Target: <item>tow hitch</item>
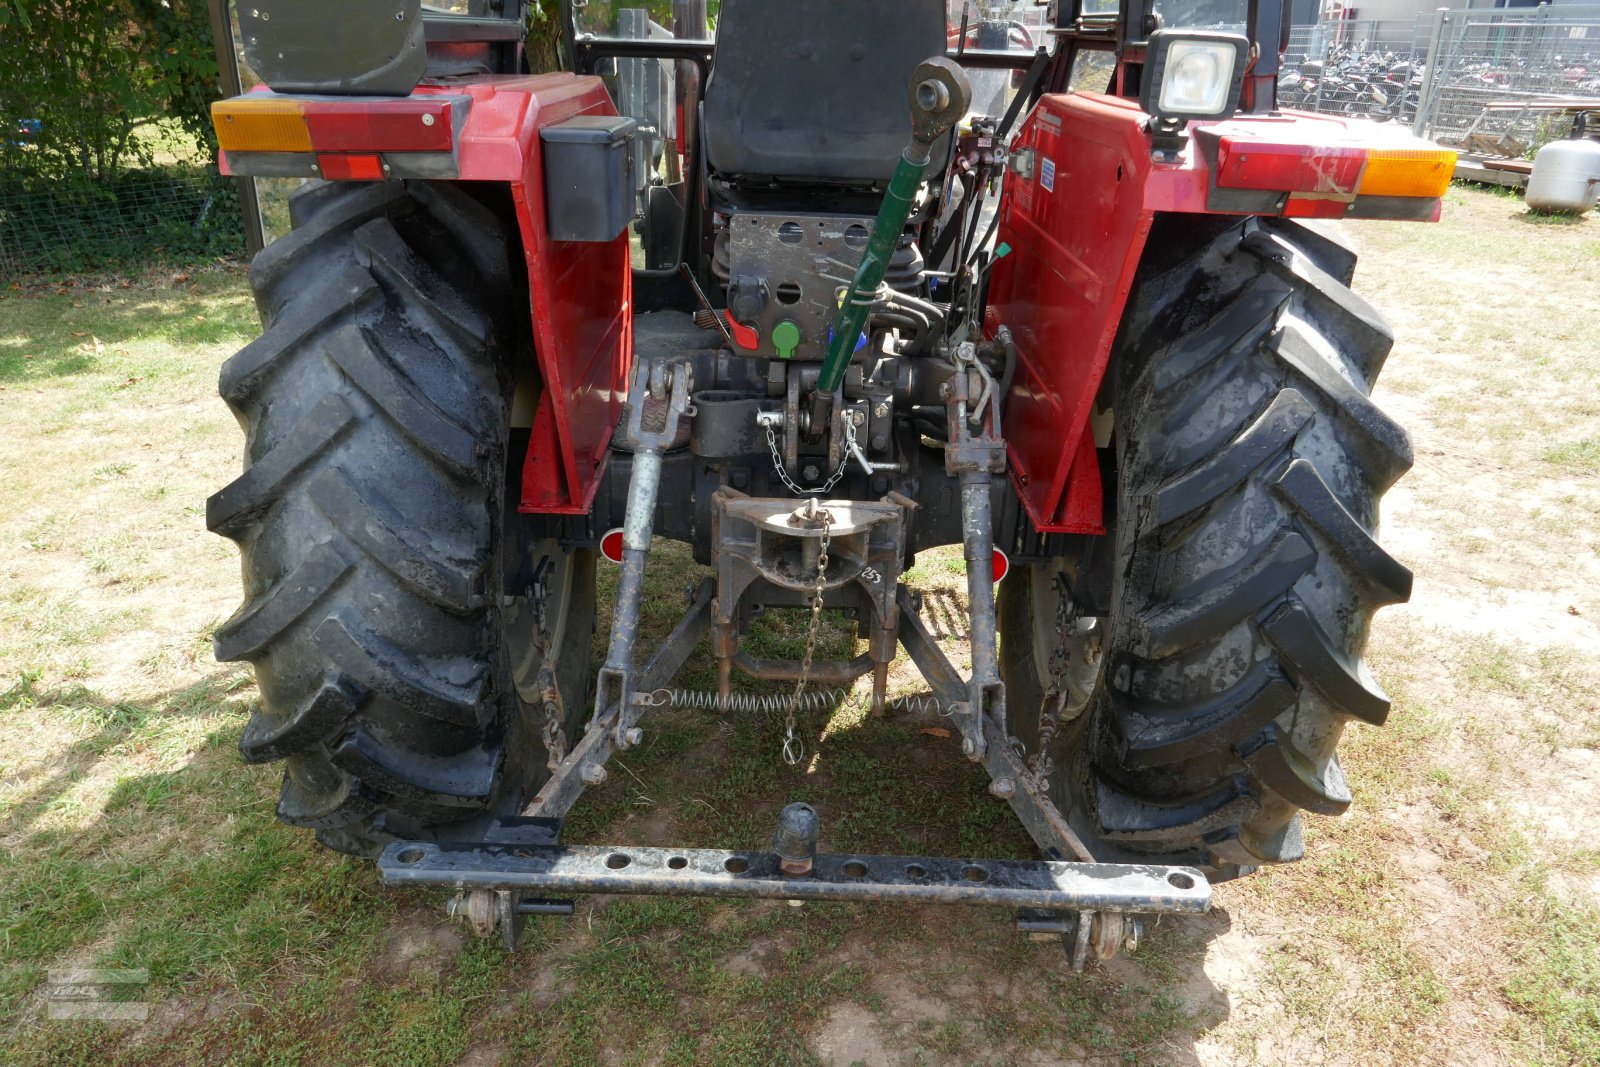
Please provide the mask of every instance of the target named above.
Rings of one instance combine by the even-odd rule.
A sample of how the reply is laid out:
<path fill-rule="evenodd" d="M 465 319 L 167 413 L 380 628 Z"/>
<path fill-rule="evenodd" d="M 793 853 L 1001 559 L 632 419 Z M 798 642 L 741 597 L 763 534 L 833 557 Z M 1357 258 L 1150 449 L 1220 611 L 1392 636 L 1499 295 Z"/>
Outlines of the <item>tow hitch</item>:
<path fill-rule="evenodd" d="M 572 896 L 591 893 L 682 895 L 824 901 L 984 904 L 1015 908 L 1024 934 L 1062 939 L 1075 969 L 1136 943 L 1143 915 L 1205 911 L 1212 891 L 1202 872 L 1192 867 L 1098 862 L 1050 797 L 1045 770 L 1022 758 L 1009 735 L 996 651 L 988 482 L 1005 464 L 994 383 L 967 343 L 954 353 L 955 373 L 944 392 L 950 437 L 945 461 L 962 486 L 973 674 L 964 679 L 927 631 L 916 594 L 899 582 L 898 543 L 913 502 L 894 493 L 877 502 L 811 499 L 803 505 L 724 492 L 717 495 L 716 573 L 692 593 L 688 612 L 642 669 L 634 665 L 644 560 L 660 472 L 659 455 L 694 415 L 686 365 L 641 364 L 632 391 L 628 432 L 637 451 L 628 498 L 626 552 L 607 657 L 591 723 L 520 818 L 502 818 L 477 842 L 392 841 L 378 863 L 385 884 L 445 886 L 457 891 L 451 910 L 486 936 L 498 929 L 505 945 L 514 949 L 527 914 L 570 914 Z M 933 691 L 933 700 L 959 731 L 961 753 L 988 771 L 992 795 L 1007 802 L 1046 857 L 1038 861 L 818 853 L 819 815 L 806 805 L 790 805 L 781 816 L 769 851 L 561 844 L 561 823 L 584 789 L 604 782 L 611 752 L 641 743 L 644 715 L 680 692 L 662 689 L 708 630 L 721 667 L 719 692 L 690 695 L 698 705 L 729 708 L 732 667 L 760 677 L 793 681 L 782 754 L 795 762 L 794 716 L 808 679 L 835 685 L 872 673 L 874 713 L 880 713 L 887 664 L 902 645 Z M 811 629 L 804 662 L 755 661 L 738 652 L 734 608 L 752 585 L 789 594 L 810 613 Z M 847 663 L 812 666 L 818 615 L 829 604 L 850 607 L 867 620 L 872 652 Z"/>

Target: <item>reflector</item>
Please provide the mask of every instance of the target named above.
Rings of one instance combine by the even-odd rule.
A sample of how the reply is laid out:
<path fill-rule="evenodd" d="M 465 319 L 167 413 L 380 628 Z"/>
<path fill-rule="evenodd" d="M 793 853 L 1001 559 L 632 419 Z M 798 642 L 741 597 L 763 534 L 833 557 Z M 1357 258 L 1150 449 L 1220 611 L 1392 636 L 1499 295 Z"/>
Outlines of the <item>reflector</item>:
<path fill-rule="evenodd" d="M 996 585 L 1005 577 L 1009 570 L 1009 559 L 1005 552 L 998 548 L 994 548 L 992 555 L 992 580 Z"/>
<path fill-rule="evenodd" d="M 453 148 L 453 100 L 432 97 L 393 99 L 307 100 L 257 92 L 212 104 L 212 116 L 221 149 L 232 152 L 447 152 Z"/>
<path fill-rule="evenodd" d="M 1442 197 L 1453 175 L 1457 153 L 1451 149 L 1428 148 L 1370 149 L 1367 154 L 1367 162 L 1358 190 L 1359 195 L 1432 198 Z"/>
<path fill-rule="evenodd" d="M 321 151 L 449 151 L 452 146 L 451 103 L 444 101 L 412 98 L 404 100 L 314 101 L 306 104 L 307 121 L 315 148 Z"/>
<path fill-rule="evenodd" d="M 1216 182 L 1219 187 L 1309 193 L 1337 196 L 1347 199 L 1354 194 L 1366 154 L 1361 147 L 1304 143 L 1271 143 L 1224 136 L 1219 140 Z"/>
<path fill-rule="evenodd" d="M 375 154 L 318 154 L 317 159 L 319 172 L 324 179 L 334 180 L 381 181 L 384 177 L 383 162 L 381 156 Z"/>
<path fill-rule="evenodd" d="M 220 149 L 231 152 L 310 152 L 313 147 L 302 101 L 244 97 L 218 101 L 212 104 L 212 116 Z"/>

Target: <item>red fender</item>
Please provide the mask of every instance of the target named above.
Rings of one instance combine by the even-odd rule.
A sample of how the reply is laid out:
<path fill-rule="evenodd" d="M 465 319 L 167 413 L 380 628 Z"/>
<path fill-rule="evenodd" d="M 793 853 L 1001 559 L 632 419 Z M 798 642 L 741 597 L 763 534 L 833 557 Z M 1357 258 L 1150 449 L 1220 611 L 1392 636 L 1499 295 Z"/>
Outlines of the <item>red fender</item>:
<path fill-rule="evenodd" d="M 631 274 L 627 231 L 608 243 L 556 242 L 549 238 L 546 224 L 540 128 L 580 114 L 617 114 L 600 78 L 554 73 L 528 77 L 494 77 L 459 88 L 474 98 L 460 140 L 459 162 L 461 179 L 506 182 L 512 189 L 527 267 L 534 351 L 542 380 L 523 477 L 521 511 L 583 515 L 590 510 L 627 386 L 632 360 Z"/>
<path fill-rule="evenodd" d="M 1052 95 L 1042 97 L 1011 146 L 1012 162 L 999 209 L 999 241 L 1011 250 L 994 265 L 985 325 L 988 336 L 1008 326 L 1019 361 L 1007 408 L 1006 432 L 1012 480 L 1034 526 L 1043 533 L 1104 533 L 1102 487 L 1090 418 L 1156 212 L 1436 219 L 1455 155 L 1401 131 L 1358 120 L 1292 113 L 1191 124 L 1186 148 L 1176 162 L 1154 162 L 1144 112 L 1131 100 L 1095 94 Z"/>
<path fill-rule="evenodd" d="M 551 241 L 546 224 L 541 129 L 580 114 L 616 115 L 613 103 L 600 78 L 553 73 L 535 76 L 492 76 L 466 83 L 417 87 L 409 97 L 321 98 L 274 94 L 263 89 L 214 105 L 223 173 L 318 176 L 334 180 L 377 180 L 406 177 L 497 183 L 511 188 L 525 261 L 531 312 L 530 334 L 541 382 L 519 503 L 522 511 L 581 514 L 589 512 L 626 390 L 632 360 L 631 277 L 628 234 L 604 243 Z"/>

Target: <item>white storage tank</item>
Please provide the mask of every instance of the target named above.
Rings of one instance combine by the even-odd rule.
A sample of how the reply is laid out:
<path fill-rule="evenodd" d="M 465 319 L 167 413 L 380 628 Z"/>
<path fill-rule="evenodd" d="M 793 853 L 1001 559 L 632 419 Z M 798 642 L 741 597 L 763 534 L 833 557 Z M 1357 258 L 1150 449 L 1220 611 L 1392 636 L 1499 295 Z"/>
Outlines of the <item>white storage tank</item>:
<path fill-rule="evenodd" d="M 1549 143 L 1537 152 L 1525 193 L 1525 201 L 1531 210 L 1546 213 L 1582 214 L 1594 208 L 1600 195 L 1600 143 L 1587 137 L 1589 120 L 1600 118 L 1595 112 L 1575 115 L 1571 137 Z"/>

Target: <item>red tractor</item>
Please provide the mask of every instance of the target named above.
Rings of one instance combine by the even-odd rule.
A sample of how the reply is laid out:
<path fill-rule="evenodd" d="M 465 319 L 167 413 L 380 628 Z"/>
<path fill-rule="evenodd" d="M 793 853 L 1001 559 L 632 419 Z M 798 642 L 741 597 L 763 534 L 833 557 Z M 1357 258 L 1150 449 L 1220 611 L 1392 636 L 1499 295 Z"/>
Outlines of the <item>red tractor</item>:
<path fill-rule="evenodd" d="M 1126 0 L 1114 11 L 1058 0 L 1039 26 L 937 0 L 748 0 L 563 3 L 559 72 L 528 74 L 527 15 L 517 2 L 263 0 L 238 12 L 244 56 L 262 85 L 213 107 L 224 168 L 237 177 L 302 179 L 288 204 L 293 230 L 260 252 L 250 270 L 265 332 L 223 366 L 220 391 L 246 430 L 245 472 L 208 501 L 208 526 L 241 547 L 246 602 L 216 633 L 218 658 L 253 663 L 262 698 L 240 741 L 245 760 L 284 764 L 279 816 L 336 849 L 377 859 L 386 882 L 454 887 L 458 912 L 513 943 L 523 918 L 585 893 L 664 893 L 804 899 L 981 902 L 1026 909 L 1030 929 L 1063 933 L 1078 965 L 1136 937 L 1140 915 L 1205 909 L 1213 882 L 1302 855 L 1301 810 L 1338 815 L 1351 800 L 1335 749 L 1347 721 L 1382 724 L 1390 703 L 1361 662 L 1373 611 L 1408 598 L 1411 575 L 1376 542 L 1378 498 L 1412 463 L 1407 434 L 1368 399 L 1392 340 L 1383 318 L 1349 288 L 1355 256 L 1305 219 L 1436 219 L 1454 155 L 1388 126 L 1279 110 L 1274 99 L 1288 6 L 1278 0 Z M 723 711 L 775 708 L 775 757 L 801 758 L 795 715 L 863 677 L 881 714 L 890 663 L 905 648 L 967 758 L 983 766 L 1042 850 L 1039 862 L 819 853 L 820 812 L 790 804 L 769 846 L 737 851 L 563 845 L 562 818 L 667 702 Z M 933 639 L 902 576 L 919 551 L 962 544 L 969 592 L 971 671 L 964 678 Z M 658 649 L 636 647 L 651 539 L 681 540 L 712 570 Z M 824 612 L 849 618 L 865 647 L 853 660 L 763 659 L 740 647 L 753 615 L 796 610 L 814 639 Z M 720 669 L 714 693 L 667 688 L 705 635 Z M 620 564 L 612 617 L 596 617 L 596 573 L 602 557 Z M 595 626 L 610 631 L 604 664 L 589 662 Z M 747 678 L 784 682 L 780 696 L 752 694 Z"/>

